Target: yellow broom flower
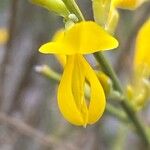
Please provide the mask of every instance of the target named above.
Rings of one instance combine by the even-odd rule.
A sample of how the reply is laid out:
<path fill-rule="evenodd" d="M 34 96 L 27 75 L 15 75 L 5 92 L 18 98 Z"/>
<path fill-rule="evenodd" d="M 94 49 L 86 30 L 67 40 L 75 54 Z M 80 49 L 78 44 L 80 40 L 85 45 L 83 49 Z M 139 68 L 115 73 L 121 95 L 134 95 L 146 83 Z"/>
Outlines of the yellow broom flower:
<path fill-rule="evenodd" d="M 134 70 L 132 84 L 127 86 L 127 94 L 129 98 L 137 110 L 141 109 L 149 98 L 150 98 L 150 84 L 149 80 L 150 74 L 150 38 L 150 18 L 142 27 L 139 31 L 138 35 L 136 39 L 135 54 L 133 68 Z"/>
<path fill-rule="evenodd" d="M 150 41 L 150 18 L 142 27 L 139 32 L 136 40 L 135 56 L 134 61 L 134 70 L 139 72 L 138 73 L 138 74 L 140 73 L 141 74 L 142 72 L 142 75 L 150 76 L 150 43 L 149 45 Z"/>
<path fill-rule="evenodd" d="M 53 41 L 43 45 L 40 49 L 40 53 L 51 54 L 67 55 L 66 65 L 65 66 L 58 90 L 58 105 L 61 112 L 66 120 L 75 125 L 84 126 L 95 123 L 102 115 L 104 111 L 105 107 L 105 96 L 104 91 L 94 71 L 90 66 L 82 55 L 87 54 L 93 53 L 100 50 L 105 50 L 112 49 L 118 46 L 117 40 L 111 36 L 95 23 L 91 21 L 81 22 L 74 25 L 67 30 L 58 32 L 54 37 Z M 85 90 L 85 82 L 89 83 L 90 89 L 90 96 L 89 101 L 86 97 L 84 92 Z"/>

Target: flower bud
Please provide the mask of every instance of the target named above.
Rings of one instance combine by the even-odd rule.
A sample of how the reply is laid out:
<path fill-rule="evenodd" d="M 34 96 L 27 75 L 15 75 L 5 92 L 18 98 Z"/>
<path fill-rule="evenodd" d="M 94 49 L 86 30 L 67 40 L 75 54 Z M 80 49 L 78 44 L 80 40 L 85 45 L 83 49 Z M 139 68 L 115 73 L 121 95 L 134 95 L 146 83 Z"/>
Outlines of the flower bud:
<path fill-rule="evenodd" d="M 144 79 L 141 79 L 137 81 L 134 83 L 131 84 L 133 85 L 127 85 L 126 92 L 127 93 L 125 93 L 128 98 L 128 99 L 131 103 L 132 104 L 134 109 L 137 111 L 143 108 L 147 102 L 148 98 L 149 100 L 150 94 L 150 82 L 146 79 L 142 78 Z"/>
<path fill-rule="evenodd" d="M 98 73 L 97 71 L 97 76 L 103 88 L 106 95 L 109 95 L 112 89 L 112 82 L 110 78 L 105 74 L 101 71 L 99 71 Z"/>
<path fill-rule="evenodd" d="M 119 15 L 115 7 L 116 6 L 115 3 L 116 5 L 116 0 L 93 0 L 93 8 L 94 18 L 97 23 L 105 28 L 106 32 L 107 31 L 111 34 L 113 34 L 115 30 L 118 23 Z"/>
<path fill-rule="evenodd" d="M 52 11 L 56 13 L 61 16 L 65 17 L 66 18 L 69 14 L 69 12 L 62 0 L 29 0 L 33 3 L 36 4 L 45 8 L 49 10 L 50 11 Z"/>
<path fill-rule="evenodd" d="M 109 16 L 107 22 L 105 26 L 106 32 L 107 30 L 110 34 L 114 34 L 116 28 L 118 23 L 119 17 L 118 11 L 114 9 L 112 9 L 109 14 Z"/>
<path fill-rule="evenodd" d="M 92 2 L 93 8 L 94 18 L 96 22 L 100 25 L 104 27 L 108 17 L 111 5 L 111 0 L 93 0 L 93 4 Z"/>

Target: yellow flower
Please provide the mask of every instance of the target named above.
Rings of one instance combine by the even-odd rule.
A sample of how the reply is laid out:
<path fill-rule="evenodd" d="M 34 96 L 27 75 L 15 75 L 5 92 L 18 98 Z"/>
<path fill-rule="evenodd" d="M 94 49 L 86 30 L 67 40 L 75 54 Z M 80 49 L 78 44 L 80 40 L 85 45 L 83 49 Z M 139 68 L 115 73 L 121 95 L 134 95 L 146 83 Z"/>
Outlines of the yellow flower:
<path fill-rule="evenodd" d="M 114 0 L 115 2 L 115 4 L 117 8 L 128 9 L 132 10 L 137 8 L 138 7 L 146 1 L 148 0 Z"/>
<path fill-rule="evenodd" d="M 128 99 L 133 106 L 133 108 L 137 111 L 141 110 L 145 105 L 147 101 L 150 97 L 150 84 L 148 80 L 140 78 L 142 79 L 134 81 L 132 82 L 134 83 L 127 85 L 127 87 L 125 93 L 128 98 Z"/>
<path fill-rule="evenodd" d="M 102 71 L 98 71 L 100 72 L 97 72 L 97 76 L 104 90 L 106 96 L 109 95 L 112 89 L 112 85 L 113 87 L 111 79 L 104 73 Z"/>
<path fill-rule="evenodd" d="M 105 98 L 104 91 L 95 73 L 82 55 L 83 54 L 88 54 L 93 53 L 100 50 L 105 50 L 112 49 L 118 46 L 117 40 L 111 36 L 95 23 L 91 21 L 81 22 L 74 25 L 67 30 L 58 32 L 54 37 L 52 42 L 45 44 L 40 48 L 40 52 L 47 54 L 58 54 L 67 55 L 66 65 L 65 66 L 58 90 L 58 102 L 59 108 L 65 119 L 74 125 L 85 126 L 88 124 L 93 124 L 100 118 L 104 111 L 105 107 Z M 88 99 L 85 95 L 84 90 L 85 92 L 85 82 L 89 83 L 90 89 L 90 98 Z"/>
<path fill-rule="evenodd" d="M 0 45 L 2 45 L 6 43 L 8 39 L 8 33 L 6 29 L 4 28 L 0 28 Z"/>
<path fill-rule="evenodd" d="M 62 54 L 56 54 L 55 56 L 61 65 L 64 67 L 66 63 L 66 59 L 67 59 L 66 55 Z M 52 41 L 55 42 L 59 41 L 63 38 L 64 34 L 64 31 L 63 30 L 59 30 L 58 33 L 57 31 L 53 37 Z"/>
<path fill-rule="evenodd" d="M 138 74 L 140 73 L 143 77 L 143 75 L 148 76 L 150 76 L 150 43 L 149 45 L 150 41 L 150 18 L 142 27 L 139 32 L 136 40 L 135 56 L 134 61 L 134 69 L 137 73 L 138 70 Z"/>
<path fill-rule="evenodd" d="M 150 96 L 150 83 L 149 79 L 150 75 L 150 38 L 150 18 L 142 27 L 139 31 L 139 32 L 136 39 L 135 54 L 133 68 L 134 70 L 133 77 L 131 85 L 128 85 L 127 88 L 127 95 L 137 110 L 141 109 L 149 98 Z"/>
<path fill-rule="evenodd" d="M 96 52 L 100 50 L 107 50 L 112 49 L 118 46 L 118 44 L 117 40 L 110 35 L 101 27 L 95 23 L 91 21 L 86 21 L 88 22 L 83 22 L 75 24 L 75 25 L 65 32 L 61 31 L 60 36 L 57 40 L 57 41 L 50 42 L 46 44 L 45 44 L 40 48 L 40 52 L 47 53 L 47 54 L 51 53 L 58 54 L 72 55 L 77 54 L 88 54 Z"/>

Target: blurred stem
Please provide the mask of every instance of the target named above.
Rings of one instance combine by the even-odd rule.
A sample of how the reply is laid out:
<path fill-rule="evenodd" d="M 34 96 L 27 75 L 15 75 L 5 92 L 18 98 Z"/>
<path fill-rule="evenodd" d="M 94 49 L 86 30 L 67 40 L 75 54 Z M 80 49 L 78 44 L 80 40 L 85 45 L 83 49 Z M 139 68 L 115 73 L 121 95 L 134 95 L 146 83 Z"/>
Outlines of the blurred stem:
<path fill-rule="evenodd" d="M 127 126 L 125 126 L 121 124 L 120 124 L 118 128 L 118 132 L 116 137 L 114 138 L 114 142 L 112 146 L 112 150 L 120 150 L 125 148 L 123 148 L 124 146 L 124 141 L 126 140 L 127 136 L 128 130 Z"/>
<path fill-rule="evenodd" d="M 138 118 L 135 112 L 129 103 L 127 99 L 127 98 L 124 97 L 120 102 L 121 105 L 124 110 L 136 128 L 138 133 L 143 140 L 143 142 L 147 145 L 149 145 L 149 140 L 148 136 L 146 132 L 145 126 L 142 123 Z M 103 52 L 96 52 L 98 53 L 94 53 L 94 55 L 96 59 L 102 68 L 105 73 L 109 76 L 110 76 L 113 82 L 114 86 L 114 88 L 118 91 L 123 95 L 124 94 L 121 84 L 116 75 L 116 74 L 111 66 L 105 57 L 102 53 Z"/>
<path fill-rule="evenodd" d="M 129 101 L 125 98 L 121 100 L 120 103 L 122 107 L 128 116 L 129 118 L 132 122 L 137 130 L 137 131 L 139 135 L 142 139 L 145 144 L 145 145 L 149 146 L 150 143 L 149 138 L 146 132 L 145 127 L 142 123 L 138 118 L 136 114 L 133 109 L 128 102 Z M 110 76 L 113 82 L 114 86 L 115 89 L 123 95 L 124 95 L 124 93 L 120 82 L 117 76 L 112 67 L 108 61 L 102 53 L 103 52 L 96 52 L 98 53 L 94 53 L 94 56 L 105 73 L 109 76 Z M 84 21 L 83 15 L 81 15 L 81 12 L 77 6 L 77 5 L 74 0 L 63 0 L 65 4 L 69 11 L 75 14 L 79 19 L 79 21 Z"/>
<path fill-rule="evenodd" d="M 102 52 L 96 52 L 98 53 L 94 53 L 94 56 L 100 65 L 103 71 L 112 79 L 114 88 L 119 92 L 122 94 L 123 92 L 123 90 L 119 80 L 113 69 L 110 64 L 105 57 Z"/>
<path fill-rule="evenodd" d="M 121 111 L 118 109 L 117 109 L 112 105 L 108 103 L 107 103 L 106 107 L 106 111 L 111 115 L 114 116 L 119 120 L 123 122 L 128 123 L 129 120 L 128 119 L 126 115 L 123 111 Z"/>
<path fill-rule="evenodd" d="M 44 66 L 37 66 L 35 67 L 35 71 L 48 78 L 48 79 L 52 79 L 56 81 L 60 81 L 61 75 L 56 72 L 48 66 L 46 65 L 42 65 Z"/>

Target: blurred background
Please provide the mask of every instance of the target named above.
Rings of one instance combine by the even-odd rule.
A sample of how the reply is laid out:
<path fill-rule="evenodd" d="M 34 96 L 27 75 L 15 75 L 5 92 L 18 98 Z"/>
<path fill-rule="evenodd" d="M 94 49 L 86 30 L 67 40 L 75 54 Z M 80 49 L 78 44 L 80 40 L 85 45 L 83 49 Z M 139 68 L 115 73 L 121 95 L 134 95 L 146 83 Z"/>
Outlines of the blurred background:
<path fill-rule="evenodd" d="M 130 131 L 130 125 L 125 124 L 113 117 L 107 110 L 99 122 L 86 128 L 73 126 L 64 120 L 58 109 L 56 95 L 58 83 L 53 80 L 49 80 L 35 71 L 35 67 L 39 65 L 47 64 L 56 71 L 62 74 L 62 68 L 53 55 L 43 55 L 38 52 L 38 48 L 44 43 L 50 40 L 52 36 L 59 28 L 63 27 L 62 18 L 39 7 L 32 4 L 27 0 L 0 0 L 0 150 L 140 150 L 144 148 L 137 134 L 131 129 Z M 150 15 L 150 4 L 147 2 L 135 11 L 119 10 L 120 18 L 115 37 L 119 38 L 120 44 L 119 49 L 104 53 L 108 56 L 121 80 L 124 85 L 129 81 L 132 73 L 132 63 L 134 51 L 134 44 L 135 38 L 140 27 Z M 77 1 L 87 20 L 93 20 L 92 15 L 91 0 L 79 0 Z M 139 115 L 143 121 L 150 126 L 150 107 L 147 105 Z M 89 61 L 94 67 L 95 61 L 92 56 L 89 57 Z"/>

